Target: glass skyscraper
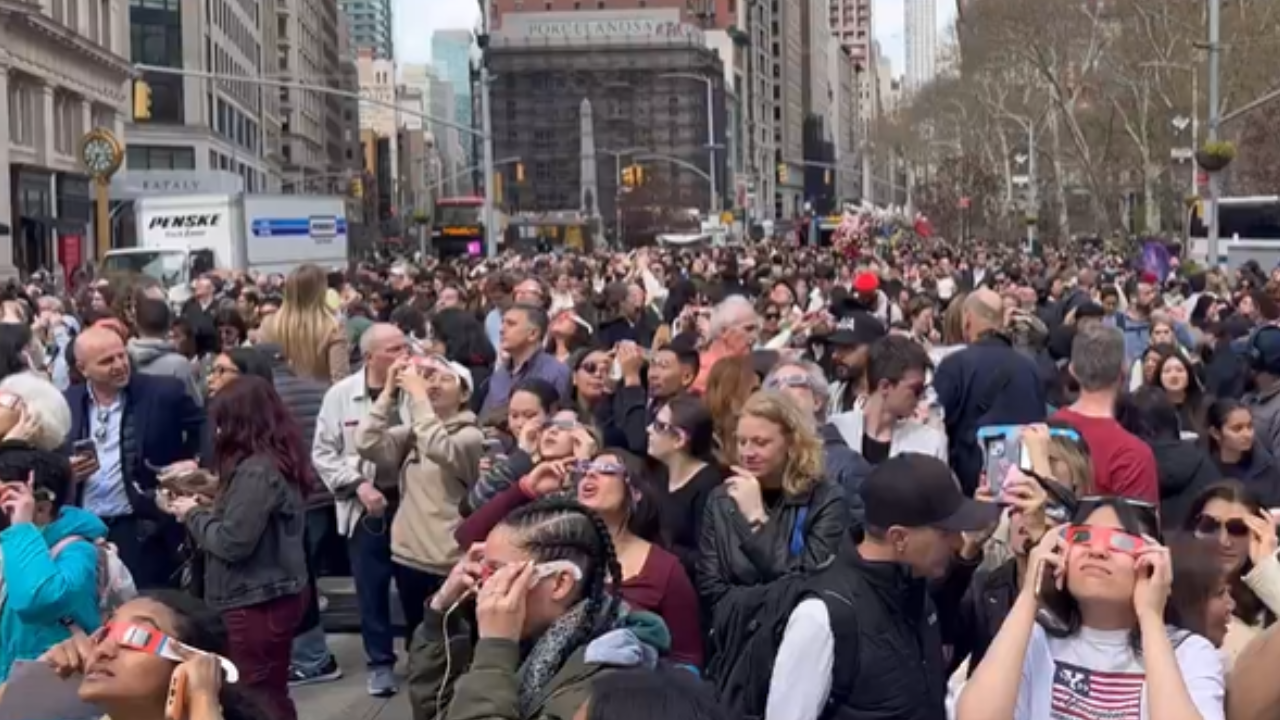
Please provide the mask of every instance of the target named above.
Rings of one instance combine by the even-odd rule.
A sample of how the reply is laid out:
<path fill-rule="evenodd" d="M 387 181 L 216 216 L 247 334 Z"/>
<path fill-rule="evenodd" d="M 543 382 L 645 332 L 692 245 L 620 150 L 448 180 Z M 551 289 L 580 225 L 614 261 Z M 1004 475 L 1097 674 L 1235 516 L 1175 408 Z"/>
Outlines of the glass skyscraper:
<path fill-rule="evenodd" d="M 470 63 L 474 37 L 470 30 L 437 30 L 432 37 L 432 65 L 438 75 L 450 84 L 454 92 L 454 121 L 465 127 L 473 127 L 473 105 L 471 89 Z M 474 145 L 470 136 L 463 136 L 463 148 L 467 166 L 474 165 L 476 156 Z"/>

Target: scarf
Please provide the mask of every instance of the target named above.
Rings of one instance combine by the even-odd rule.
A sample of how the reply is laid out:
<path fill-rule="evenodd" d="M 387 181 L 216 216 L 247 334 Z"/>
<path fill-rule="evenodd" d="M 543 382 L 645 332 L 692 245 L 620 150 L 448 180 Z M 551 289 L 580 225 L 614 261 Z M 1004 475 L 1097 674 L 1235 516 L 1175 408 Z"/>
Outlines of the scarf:
<path fill-rule="evenodd" d="M 529 717 L 548 684 L 578 647 L 573 644 L 583 623 L 587 622 L 587 600 L 580 602 L 554 622 L 550 628 L 540 636 L 521 665 L 517 676 L 519 683 L 519 706 L 522 718 Z M 593 627 L 588 639 L 614 628 L 626 615 L 626 604 L 618 600 L 606 599 L 607 606 L 597 626 Z"/>

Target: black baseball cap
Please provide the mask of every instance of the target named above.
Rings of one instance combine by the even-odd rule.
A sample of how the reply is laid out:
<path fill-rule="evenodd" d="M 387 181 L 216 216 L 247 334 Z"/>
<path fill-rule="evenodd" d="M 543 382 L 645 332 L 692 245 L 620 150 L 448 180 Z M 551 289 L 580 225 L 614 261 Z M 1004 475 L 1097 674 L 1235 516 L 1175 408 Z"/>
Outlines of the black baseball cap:
<path fill-rule="evenodd" d="M 865 524 L 882 530 L 894 526 L 913 528 L 930 527 L 948 531 L 979 531 L 999 521 L 1001 509 L 994 503 L 979 502 L 965 496 L 959 484 L 948 465 L 935 457 L 916 453 L 906 453 L 891 458 L 877 467 L 865 480 L 860 490 L 865 509 Z"/>
<path fill-rule="evenodd" d="M 840 319 L 836 329 L 827 336 L 826 340 L 829 345 L 840 347 L 851 347 L 855 348 L 869 345 L 882 338 L 887 334 L 885 326 L 878 318 L 867 312 L 855 311 Z"/>

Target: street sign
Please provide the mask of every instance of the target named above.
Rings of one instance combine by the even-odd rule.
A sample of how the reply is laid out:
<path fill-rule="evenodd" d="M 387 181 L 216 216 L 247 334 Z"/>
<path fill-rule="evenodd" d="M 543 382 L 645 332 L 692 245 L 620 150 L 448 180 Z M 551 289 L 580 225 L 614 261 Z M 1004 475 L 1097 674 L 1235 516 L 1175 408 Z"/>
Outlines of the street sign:
<path fill-rule="evenodd" d="M 1028 154 L 1022 153 L 1017 153 L 1014 157 L 1015 162 L 1019 165 L 1025 164 L 1029 158 Z"/>
<path fill-rule="evenodd" d="M 1014 185 L 1027 185 L 1030 183 L 1030 179 L 1028 175 L 1013 175 L 1012 181 Z"/>
<path fill-rule="evenodd" d="M 1176 161 L 1191 161 L 1194 157 L 1194 150 L 1190 148 L 1172 148 L 1170 152 L 1171 158 Z"/>
<path fill-rule="evenodd" d="M 971 206 L 971 198 L 967 197 L 963 197 L 959 199 L 958 205 L 959 209 L 969 209 Z"/>

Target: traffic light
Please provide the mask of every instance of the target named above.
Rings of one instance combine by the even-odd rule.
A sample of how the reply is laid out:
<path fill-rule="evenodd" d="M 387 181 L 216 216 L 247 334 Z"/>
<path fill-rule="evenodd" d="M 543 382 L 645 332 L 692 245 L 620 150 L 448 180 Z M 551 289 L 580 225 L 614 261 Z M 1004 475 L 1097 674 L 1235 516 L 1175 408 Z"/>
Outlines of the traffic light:
<path fill-rule="evenodd" d="M 784 184 L 789 180 L 788 168 L 785 163 L 778 163 L 777 168 L 777 181 Z"/>
<path fill-rule="evenodd" d="M 645 184 L 645 175 L 643 167 L 638 165 L 633 166 L 635 184 L 638 186 Z"/>
<path fill-rule="evenodd" d="M 135 121 L 151 119 L 152 113 L 152 91 L 149 83 L 142 79 L 136 79 L 133 84 L 133 118 Z"/>
<path fill-rule="evenodd" d="M 831 185 L 831 170 L 827 168 L 824 172 L 824 185 Z"/>
<path fill-rule="evenodd" d="M 349 192 L 352 198 L 363 199 L 364 191 L 362 178 L 357 177 L 350 180 Z"/>
<path fill-rule="evenodd" d="M 622 169 L 622 184 L 627 187 L 635 187 L 635 170 L 634 166 L 629 166 Z"/>
<path fill-rule="evenodd" d="M 515 170 L 515 178 L 517 183 L 523 183 L 525 178 L 524 172 L 524 168 L 523 163 L 516 163 Z"/>

